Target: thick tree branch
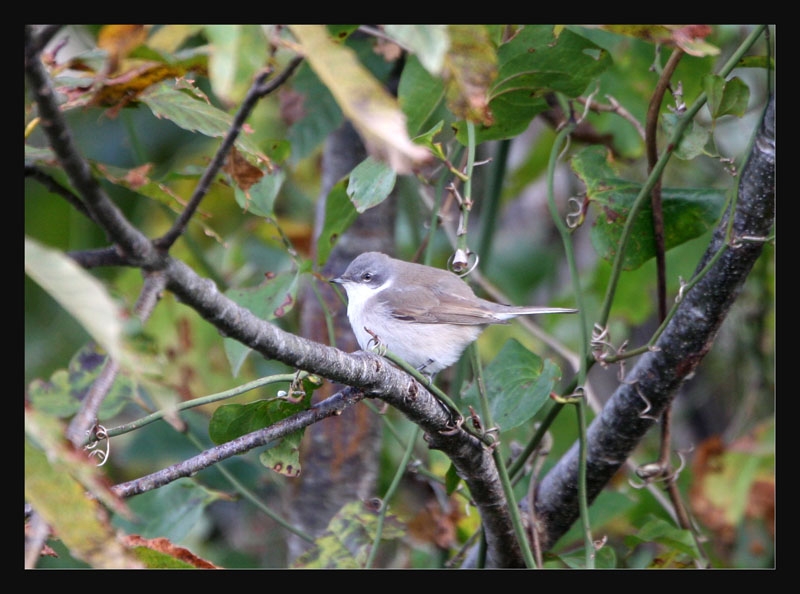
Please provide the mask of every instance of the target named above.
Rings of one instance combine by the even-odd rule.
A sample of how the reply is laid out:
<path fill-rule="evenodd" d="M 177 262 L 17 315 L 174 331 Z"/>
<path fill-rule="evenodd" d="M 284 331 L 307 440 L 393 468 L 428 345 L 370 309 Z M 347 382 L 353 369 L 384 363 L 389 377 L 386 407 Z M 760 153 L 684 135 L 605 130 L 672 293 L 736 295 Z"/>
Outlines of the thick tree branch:
<path fill-rule="evenodd" d="M 683 298 L 670 322 L 656 343 L 656 348 L 642 356 L 588 430 L 587 489 L 591 502 L 610 480 L 673 398 L 677 389 L 694 371 L 713 344 L 715 336 L 759 255 L 774 223 L 775 161 L 775 101 L 773 96 L 769 101 L 742 174 L 729 239 L 730 209 L 723 217 L 697 269 L 696 275 L 718 256 L 707 271 Z M 536 511 L 544 549 L 550 548 L 566 531 L 578 517 L 577 493 L 578 447 L 577 442 L 540 483 L 536 500 Z"/>

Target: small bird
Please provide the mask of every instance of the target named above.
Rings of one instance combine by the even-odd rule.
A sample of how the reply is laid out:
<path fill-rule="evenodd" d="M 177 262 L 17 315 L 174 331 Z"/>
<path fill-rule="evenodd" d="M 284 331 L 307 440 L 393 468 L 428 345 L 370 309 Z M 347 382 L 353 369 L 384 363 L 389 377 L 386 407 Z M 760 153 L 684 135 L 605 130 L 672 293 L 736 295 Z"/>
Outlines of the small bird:
<path fill-rule="evenodd" d="M 432 376 L 456 362 L 468 345 L 475 341 L 483 330 L 490 324 L 502 324 L 519 315 L 550 313 L 574 313 L 579 310 L 562 308 L 513 306 L 496 303 L 477 297 L 467 283 L 450 271 L 395 259 L 379 252 L 366 252 L 355 258 L 340 276 L 330 280 L 344 287 L 348 298 L 347 315 L 361 350 L 368 350 L 370 346 L 383 346 L 426 375 Z"/>

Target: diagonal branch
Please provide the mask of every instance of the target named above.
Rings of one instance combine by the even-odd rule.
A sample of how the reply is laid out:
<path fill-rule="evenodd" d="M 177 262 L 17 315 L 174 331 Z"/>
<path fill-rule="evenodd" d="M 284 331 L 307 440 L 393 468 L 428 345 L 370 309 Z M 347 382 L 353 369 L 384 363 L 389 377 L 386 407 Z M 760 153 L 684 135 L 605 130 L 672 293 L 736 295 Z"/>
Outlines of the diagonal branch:
<path fill-rule="evenodd" d="M 673 398 L 677 389 L 694 371 L 710 348 L 721 325 L 759 255 L 774 223 L 775 207 L 775 101 L 773 96 L 769 101 L 740 180 L 738 196 L 733 213 L 727 212 L 719 224 L 695 274 L 708 270 L 684 296 L 670 322 L 652 350 L 643 355 L 588 430 L 587 487 L 590 502 L 594 499 L 610 480 Z M 540 483 L 536 503 L 536 514 L 539 519 L 543 548 L 550 548 L 567 530 L 578 517 L 577 489 L 578 447 L 577 442 Z"/>
<path fill-rule="evenodd" d="M 245 122 L 259 100 L 281 86 L 291 75 L 302 61 L 302 57 L 295 57 L 284 71 L 272 81 L 266 82 L 272 71 L 264 71 L 257 76 L 235 116 L 229 130 L 211 162 L 204 172 L 188 204 L 167 233 L 156 241 L 156 245 L 167 252 L 174 242 L 181 236 L 192 217 L 210 188 L 212 182 L 223 165 Z"/>

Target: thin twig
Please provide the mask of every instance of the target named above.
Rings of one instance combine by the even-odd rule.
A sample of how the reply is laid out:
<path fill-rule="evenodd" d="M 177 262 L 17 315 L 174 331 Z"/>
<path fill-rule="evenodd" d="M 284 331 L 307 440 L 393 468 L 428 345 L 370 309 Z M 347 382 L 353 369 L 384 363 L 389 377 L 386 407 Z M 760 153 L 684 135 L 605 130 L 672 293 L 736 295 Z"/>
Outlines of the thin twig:
<path fill-rule="evenodd" d="M 648 163 L 648 172 L 652 173 L 658 161 L 657 132 L 660 110 L 664 95 L 670 84 L 671 78 L 684 52 L 680 48 L 676 48 L 672 53 L 658 81 L 649 105 L 646 122 L 646 136 L 645 140 Z M 655 180 L 651 193 L 652 216 L 658 283 L 658 301 L 659 321 L 663 321 L 667 312 L 666 299 L 665 244 L 664 233 L 664 225 L 661 192 L 661 175 Z"/>
<path fill-rule="evenodd" d="M 293 59 L 282 73 L 269 83 L 265 81 L 273 73 L 269 70 L 262 71 L 256 78 L 233 119 L 232 124 L 216 153 L 201 177 L 186 207 L 178 217 L 170 229 L 160 238 L 153 243 L 166 252 L 182 234 L 205 196 L 208 192 L 213 181 L 223 166 L 228 155 L 240 133 L 245 122 L 260 99 L 272 92 L 283 84 L 302 62 L 303 58 L 299 56 Z"/>

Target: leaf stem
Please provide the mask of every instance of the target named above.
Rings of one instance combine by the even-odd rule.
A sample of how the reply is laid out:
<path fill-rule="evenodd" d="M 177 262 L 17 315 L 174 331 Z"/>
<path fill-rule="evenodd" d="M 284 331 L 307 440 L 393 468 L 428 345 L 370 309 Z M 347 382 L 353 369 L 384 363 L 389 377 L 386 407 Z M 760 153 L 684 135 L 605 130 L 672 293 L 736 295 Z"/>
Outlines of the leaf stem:
<path fill-rule="evenodd" d="M 492 454 L 507 502 L 509 513 L 514 529 L 527 568 L 536 568 L 536 564 L 525 529 L 521 519 L 518 505 L 505 461 L 501 452 L 499 440 L 496 440 L 493 444 Z M 485 428 L 494 428 L 492 417 L 483 379 L 481 366 L 477 348 L 473 342 L 468 348 L 475 376 L 475 382 L 478 390 L 482 421 Z"/>
<path fill-rule="evenodd" d="M 552 147 L 548 164 L 547 181 L 548 203 L 552 217 L 562 239 L 568 264 L 580 318 L 581 330 L 581 349 L 580 364 L 575 381 L 578 389 L 583 396 L 583 387 L 585 383 L 588 365 L 588 355 L 590 351 L 590 340 L 587 327 L 587 317 L 570 232 L 566 224 L 562 219 L 555 203 L 554 181 L 556 164 L 562 146 L 577 125 L 571 118 L 558 134 Z M 576 404 L 580 451 L 578 469 L 578 501 L 585 542 L 586 568 L 594 567 L 594 549 L 589 520 L 586 481 L 586 398 L 580 397 Z M 547 419 L 554 418 L 551 414 Z M 538 440 L 533 446 L 538 446 Z"/>
<path fill-rule="evenodd" d="M 107 431 L 108 437 L 120 435 L 140 428 L 163 418 L 169 414 L 230 398 L 269 384 L 294 381 L 296 379 L 302 379 L 308 376 L 308 372 L 300 372 L 299 376 L 295 373 L 266 376 L 228 390 L 183 402 L 177 404 L 168 410 L 160 410 L 135 421 L 112 428 Z"/>
<path fill-rule="evenodd" d="M 396 492 L 409 464 L 420 429 L 418 425 L 414 423 L 413 431 L 393 479 L 384 496 L 381 505 L 377 522 L 375 538 L 365 565 L 367 569 L 371 568 L 377 555 L 378 550 L 386 515 L 388 511 L 388 501 L 390 501 Z"/>

